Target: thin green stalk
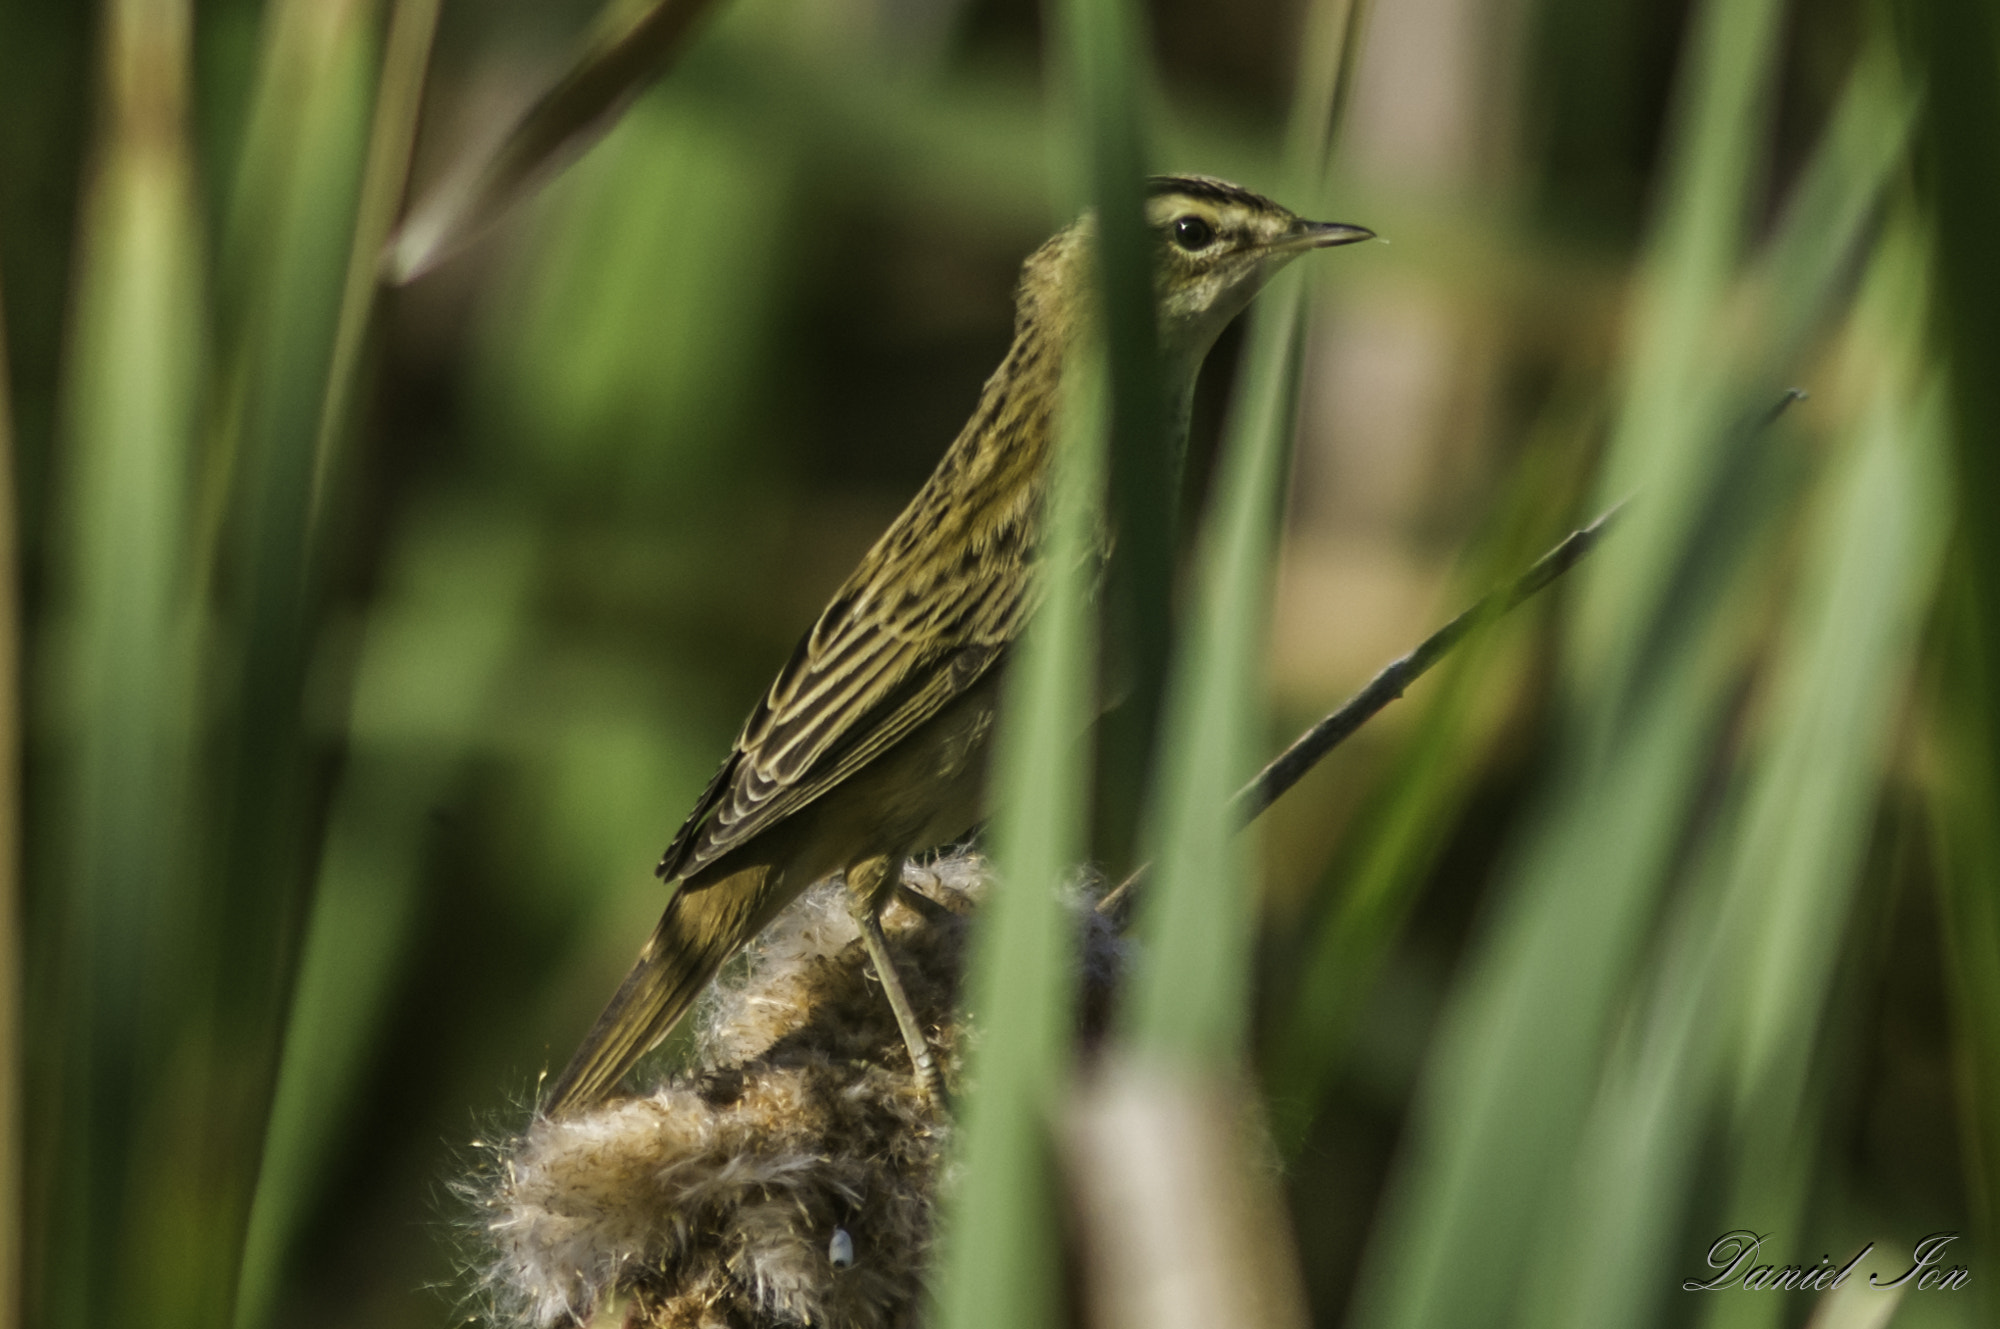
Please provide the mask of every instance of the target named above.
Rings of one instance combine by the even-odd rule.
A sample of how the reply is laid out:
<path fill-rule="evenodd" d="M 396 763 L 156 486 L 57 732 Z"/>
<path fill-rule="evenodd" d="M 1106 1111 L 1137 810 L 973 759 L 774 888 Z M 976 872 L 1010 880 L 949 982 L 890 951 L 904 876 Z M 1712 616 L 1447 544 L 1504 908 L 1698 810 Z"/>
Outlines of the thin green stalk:
<path fill-rule="evenodd" d="M 1299 1148 L 1346 1056 L 1350 1033 L 1431 867 L 1445 847 L 1437 828 L 1454 824 L 1481 773 L 1482 758 L 1473 748 L 1480 697 L 1490 694 L 1494 670 L 1524 627 L 1495 622 L 1582 559 L 1610 529 L 1616 510 L 1563 540 L 1512 583 L 1488 594 L 1387 669 L 1260 773 L 1256 788 L 1261 803 L 1265 782 L 1290 774 L 1300 760 L 1313 760 L 1320 743 L 1354 731 L 1448 652 L 1456 651 L 1420 707 L 1414 733 L 1399 753 L 1395 770 L 1369 798 L 1325 874 L 1329 896 L 1303 950 L 1299 975 L 1270 1010 L 1261 1063 L 1279 1145 L 1289 1154 Z M 1549 514 L 1568 507 L 1560 496 L 1576 488 L 1578 422 L 1566 405 L 1552 412 L 1511 482 L 1500 530 L 1469 563 L 1483 573 L 1514 559 L 1546 536 Z"/>
<path fill-rule="evenodd" d="M 1730 1015 L 1727 1072 L 1722 1108 L 1731 1150 L 1723 1212 L 1725 1226 L 1796 1233 L 1807 1210 L 1822 1108 L 1812 1092 L 1823 1018 L 1873 817 L 1888 742 L 1943 539 L 1946 486 L 1939 475 L 1943 384 L 1917 362 L 1927 310 L 1922 248 L 1906 219 L 1883 244 L 1872 269 L 1844 379 L 1877 384 L 1832 479 L 1829 510 L 1816 533 L 1787 658 L 1773 683 L 1772 745 L 1745 806 L 1727 926 L 1734 943 Z M 1706 1308 L 1711 1329 L 1776 1329 L 1781 1309 L 1760 1299 L 1726 1299 Z"/>
<path fill-rule="evenodd" d="M 1294 431 L 1304 298 L 1298 272 L 1280 275 L 1254 308 L 1238 396 L 1232 407 L 1211 508 L 1198 545 L 1194 608 L 1176 654 L 1149 811 L 1148 856 L 1157 873 L 1139 919 L 1147 946 L 1125 1010 L 1129 1030 L 1142 1054 L 1229 1070 L 1243 1053 L 1249 1017 L 1251 944 L 1256 913 L 1254 838 L 1239 834 L 1231 798 L 1257 767 L 1266 725 L 1263 662 L 1285 478 Z M 1289 185 L 1302 196 L 1317 197 L 1350 17 L 1344 4 L 1332 18 L 1312 10 L 1310 31 L 1324 44 L 1303 51 L 1288 156 L 1302 177 Z"/>
<path fill-rule="evenodd" d="M 1869 240 L 1892 181 L 1907 167 L 1920 100 L 1887 38 L 1877 38 L 1863 50 L 1759 260 L 1751 280 L 1768 330 L 1756 339 L 1765 373 L 1787 376 L 1835 311 L 1844 304 L 1858 249 Z"/>
<path fill-rule="evenodd" d="M 366 160 L 316 444 L 313 508 L 317 521 L 324 507 L 330 474 L 353 407 L 361 358 L 381 282 L 381 253 L 403 199 L 441 0 L 394 0 L 377 88 Z"/>
<path fill-rule="evenodd" d="M 1054 1102 L 1069 1068 L 1075 985 L 1073 944 L 1059 896 L 1086 846 L 1089 774 L 1077 736 L 1087 726 L 1097 647 L 1089 589 L 1102 501 L 1107 394 L 1101 368 L 1094 364 L 1066 374 L 1044 573 L 1047 591 L 1007 680 L 995 772 L 994 861 L 1001 882 L 984 905 L 968 980 L 969 1008 L 981 1032 L 967 1076 L 973 1090 L 962 1108 L 961 1177 L 947 1204 L 937 1317 L 942 1329 L 1012 1329 L 1061 1321 L 1058 1201 L 1050 1127 Z"/>
<path fill-rule="evenodd" d="M 1158 873 L 1139 916 L 1146 947 L 1126 1009 L 1134 1043 L 1148 1055 L 1225 1068 L 1240 1057 L 1248 1022 L 1250 949 L 1255 917 L 1254 837 L 1237 834 L 1230 798 L 1256 768 L 1264 722 L 1261 672 L 1279 515 L 1278 498 L 1286 471 L 1295 405 L 1301 297 L 1295 274 L 1264 295 L 1246 353 L 1249 375 L 1232 416 L 1213 516 L 1200 545 L 1196 606 L 1176 664 L 1147 855 Z"/>
<path fill-rule="evenodd" d="M 1117 871 L 1130 862 L 1147 766 L 1154 748 L 1171 637 L 1170 600 L 1175 538 L 1173 517 L 1185 444 L 1187 402 L 1165 402 L 1154 305 L 1152 243 L 1144 214 L 1150 149 L 1144 121 L 1152 81 L 1142 18 L 1132 0 L 1062 0 L 1051 12 L 1061 38 L 1062 69 L 1081 148 L 1084 194 L 1095 209 L 1098 228 L 1098 286 L 1108 356 L 1111 434 L 1107 507 L 1117 538 L 1106 573 L 1105 636 L 1123 697 L 1099 729 L 1097 856 Z"/>

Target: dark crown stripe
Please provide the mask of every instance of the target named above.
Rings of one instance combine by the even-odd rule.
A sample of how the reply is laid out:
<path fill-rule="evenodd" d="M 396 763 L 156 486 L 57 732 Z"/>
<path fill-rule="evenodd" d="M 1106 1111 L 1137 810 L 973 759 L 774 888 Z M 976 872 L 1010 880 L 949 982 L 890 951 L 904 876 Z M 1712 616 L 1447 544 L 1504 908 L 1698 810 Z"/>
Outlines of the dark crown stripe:
<path fill-rule="evenodd" d="M 1275 209 L 1276 205 L 1269 199 L 1223 180 L 1205 176 L 1159 175 L 1148 180 L 1148 196 L 1153 197 L 1169 194 L 1179 194 L 1219 204 L 1233 204 L 1260 209 Z"/>

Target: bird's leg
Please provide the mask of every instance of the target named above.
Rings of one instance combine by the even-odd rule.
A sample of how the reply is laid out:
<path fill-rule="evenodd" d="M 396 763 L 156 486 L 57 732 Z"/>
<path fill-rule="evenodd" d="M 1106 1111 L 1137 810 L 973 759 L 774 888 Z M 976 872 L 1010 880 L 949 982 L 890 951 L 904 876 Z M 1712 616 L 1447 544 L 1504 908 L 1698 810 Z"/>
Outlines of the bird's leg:
<path fill-rule="evenodd" d="M 889 892 L 882 888 L 892 882 L 900 884 L 902 860 L 878 857 L 848 868 L 847 880 L 851 895 L 850 904 L 861 930 L 863 941 L 883 988 L 911 1058 L 914 1075 L 921 1089 L 934 1103 L 943 1104 L 944 1099 L 933 1053 L 890 957 L 878 914 Z"/>
<path fill-rule="evenodd" d="M 924 1093 L 935 1102 L 943 1103 L 942 1090 L 933 1054 L 888 953 L 878 914 L 871 912 L 861 920 L 864 941 L 877 972 L 911 1058 L 914 1075 Z"/>

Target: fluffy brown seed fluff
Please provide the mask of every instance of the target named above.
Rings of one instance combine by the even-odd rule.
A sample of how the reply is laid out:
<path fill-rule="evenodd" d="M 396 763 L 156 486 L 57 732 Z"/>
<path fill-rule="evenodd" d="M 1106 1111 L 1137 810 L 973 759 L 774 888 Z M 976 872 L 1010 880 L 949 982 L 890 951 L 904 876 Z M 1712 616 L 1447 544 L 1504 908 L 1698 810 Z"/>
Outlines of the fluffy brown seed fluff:
<path fill-rule="evenodd" d="M 490 1323 L 536 1329 L 583 1325 L 665 1329 L 826 1326 L 830 1329 L 888 1329 L 922 1323 L 936 1181 L 949 1153 L 949 1119 L 915 1086 L 903 1040 L 870 968 L 838 880 L 810 891 L 769 929 L 712 994 L 688 1068 L 645 1097 L 615 1099 L 585 1113 L 535 1121 L 463 1186 L 474 1204 L 482 1254 L 475 1271 Z M 912 883 L 950 912 L 929 920 L 901 905 L 883 915 L 893 957 L 950 1088 L 959 1090 L 968 1031 L 955 1012 L 969 916 L 986 888 L 986 866 L 979 857 L 958 854 L 912 875 Z M 1071 902 L 1083 939 L 1085 1035 L 1094 1036 L 1122 961 L 1122 943 L 1079 890 Z"/>

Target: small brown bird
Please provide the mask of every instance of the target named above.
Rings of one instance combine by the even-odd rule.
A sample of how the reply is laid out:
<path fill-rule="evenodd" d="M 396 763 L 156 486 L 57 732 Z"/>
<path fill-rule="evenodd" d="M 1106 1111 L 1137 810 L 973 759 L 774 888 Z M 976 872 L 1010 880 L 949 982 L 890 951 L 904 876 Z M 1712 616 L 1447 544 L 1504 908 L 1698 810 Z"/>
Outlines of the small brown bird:
<path fill-rule="evenodd" d="M 579 1111 L 601 1101 L 633 1063 L 672 1029 L 724 963 L 810 885 L 843 870 L 863 937 L 926 1090 L 936 1091 L 930 1051 L 887 954 L 877 914 L 900 887 L 905 858 L 969 829 L 979 818 L 1001 668 L 1030 611 L 1057 400 L 1066 355 L 1092 321 L 1094 221 L 1086 214 L 1027 258 L 1018 290 L 1014 341 L 971 417 L 921 490 L 850 575 L 798 646 L 669 847 L 657 874 L 679 885 L 634 967 L 547 1096 L 550 1115 Z M 1216 178 L 1171 175 L 1150 180 L 1146 216 L 1156 244 L 1155 284 L 1163 370 L 1179 430 L 1184 428 L 1199 366 L 1220 332 L 1280 266 L 1308 250 L 1372 238 L 1361 226 L 1306 221 L 1271 200 Z"/>

